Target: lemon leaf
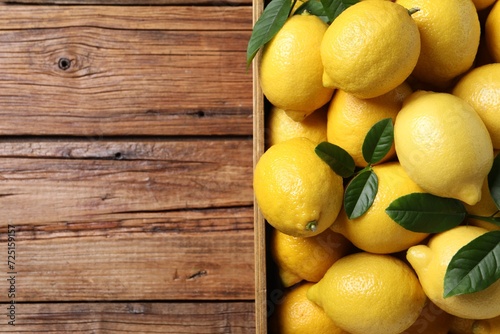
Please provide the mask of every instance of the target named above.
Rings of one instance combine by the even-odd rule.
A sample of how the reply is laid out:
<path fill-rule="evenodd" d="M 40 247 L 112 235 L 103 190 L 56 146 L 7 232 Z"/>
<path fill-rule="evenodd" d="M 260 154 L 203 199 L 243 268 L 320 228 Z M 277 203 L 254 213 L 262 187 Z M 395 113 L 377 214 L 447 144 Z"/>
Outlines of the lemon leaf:
<path fill-rule="evenodd" d="M 305 12 L 309 13 L 318 17 L 324 22 L 328 24 L 329 20 L 322 3 L 318 0 L 309 0 L 300 5 L 294 13 L 294 15 L 301 14 Z"/>
<path fill-rule="evenodd" d="M 325 12 L 329 19 L 329 22 L 333 22 L 335 19 L 337 17 L 346 9 L 352 5 L 353 5 L 359 2 L 359 0 L 321 0 L 321 2 L 324 8 Z"/>
<path fill-rule="evenodd" d="M 387 154 L 390 150 L 392 146 L 394 138 L 394 132 L 393 123 L 391 118 L 387 118 L 380 121 L 373 125 L 366 135 L 362 146 L 362 150 L 363 158 L 370 164 L 374 164 L 382 160 Z"/>
<path fill-rule="evenodd" d="M 493 165 L 488 175 L 488 184 L 489 190 L 493 200 L 495 203 L 498 209 L 500 209 L 500 154 L 498 154 L 495 158 L 493 164 Z"/>
<path fill-rule="evenodd" d="M 260 49 L 276 35 L 285 23 L 290 14 L 292 7 L 292 2 L 289 0 L 271 0 L 271 2 L 266 6 L 261 15 L 255 24 L 247 47 L 247 66 L 249 66 L 253 59 Z"/>
<path fill-rule="evenodd" d="M 322 142 L 315 147 L 315 152 L 324 162 L 328 164 L 333 171 L 341 177 L 346 178 L 352 176 L 354 172 L 355 168 L 355 163 L 352 157 L 345 150 L 338 146 L 328 142 Z"/>
<path fill-rule="evenodd" d="M 467 215 L 464 205 L 458 200 L 450 198 L 445 198 L 426 193 L 413 193 L 397 198 L 387 207 L 385 211 L 393 220 L 406 229 L 416 232 L 429 233 L 437 233 L 445 231 L 459 225 L 464 220 Z"/>
<path fill-rule="evenodd" d="M 500 231 L 490 231 L 476 238 L 461 248 L 452 258 L 446 270 L 444 281 L 444 292 L 443 297 L 445 298 L 457 295 L 472 293 L 484 290 L 500 278 Z"/>
<path fill-rule="evenodd" d="M 347 185 L 344 196 L 344 208 L 349 219 L 354 219 L 359 217 L 365 213 L 372 205 L 378 191 L 378 178 L 372 170 L 365 170 L 356 175 Z"/>

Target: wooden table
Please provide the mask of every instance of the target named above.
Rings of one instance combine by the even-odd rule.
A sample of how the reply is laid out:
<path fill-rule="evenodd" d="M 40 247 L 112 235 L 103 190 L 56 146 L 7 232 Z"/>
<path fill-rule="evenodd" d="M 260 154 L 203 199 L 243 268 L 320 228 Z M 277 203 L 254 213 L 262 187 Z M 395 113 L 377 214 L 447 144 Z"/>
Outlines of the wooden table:
<path fill-rule="evenodd" d="M 0 332 L 31 333 L 255 333 L 253 196 L 252 187 L 252 71 L 245 63 L 246 47 L 252 26 L 252 0 L 22 0 L 0 4 L 0 297 L 1 306 Z"/>

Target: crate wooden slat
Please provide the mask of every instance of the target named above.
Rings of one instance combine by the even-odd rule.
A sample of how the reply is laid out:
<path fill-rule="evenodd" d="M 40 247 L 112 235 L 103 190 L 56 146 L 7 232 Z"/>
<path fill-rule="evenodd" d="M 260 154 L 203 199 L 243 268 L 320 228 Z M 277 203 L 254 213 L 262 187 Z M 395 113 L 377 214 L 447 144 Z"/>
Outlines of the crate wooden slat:
<path fill-rule="evenodd" d="M 113 334 L 140 333 L 144 334 L 153 333 L 177 334 L 182 333 L 204 333 L 208 334 L 223 333 L 246 334 L 255 332 L 253 325 L 253 302 L 209 302 L 173 303 L 135 302 L 113 303 L 90 303 L 38 304 L 30 303 L 17 305 L 19 315 L 16 321 L 15 330 L 19 333 L 108 333 Z M 13 333 L 13 327 L 2 326 L 0 328 L 0 333 Z"/>
<path fill-rule="evenodd" d="M 268 317 L 267 290 L 266 255 L 266 240 L 265 221 L 254 199 L 254 216 L 255 260 L 255 305 L 256 333 L 268 333 L 267 321 Z M 253 62 L 253 152 L 254 150 L 253 163 L 254 167 L 260 157 L 263 153 L 265 148 L 264 119 L 264 97 L 259 83 L 258 66 L 260 55 L 260 51 L 256 56 Z M 253 0 L 253 23 L 255 23 L 263 11 L 264 5 L 264 0 Z"/>
<path fill-rule="evenodd" d="M 251 27 L 251 12 L 249 7 L 212 7 L 208 10 L 197 7 L 116 7 L 96 6 L 86 7 L 74 6 L 12 6 L 0 4 L 0 73 L 0 135 L 70 135 L 74 136 L 161 135 L 249 135 L 252 130 L 252 76 L 245 63 L 245 50 Z M 71 65 L 63 70 L 61 64 Z"/>

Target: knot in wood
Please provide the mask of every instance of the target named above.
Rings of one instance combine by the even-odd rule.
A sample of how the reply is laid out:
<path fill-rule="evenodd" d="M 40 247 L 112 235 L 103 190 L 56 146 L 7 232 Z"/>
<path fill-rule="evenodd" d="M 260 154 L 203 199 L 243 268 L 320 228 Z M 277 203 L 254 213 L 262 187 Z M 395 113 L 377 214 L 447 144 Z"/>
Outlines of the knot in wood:
<path fill-rule="evenodd" d="M 65 57 L 60 57 L 58 61 L 58 65 L 59 69 L 63 70 L 64 71 L 68 70 L 71 66 L 71 60 Z"/>

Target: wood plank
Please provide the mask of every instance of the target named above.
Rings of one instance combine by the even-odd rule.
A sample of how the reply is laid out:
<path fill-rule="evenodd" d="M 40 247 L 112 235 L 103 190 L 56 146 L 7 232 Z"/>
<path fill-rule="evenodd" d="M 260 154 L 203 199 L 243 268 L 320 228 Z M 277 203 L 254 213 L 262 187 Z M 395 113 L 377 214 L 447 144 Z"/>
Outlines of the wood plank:
<path fill-rule="evenodd" d="M 246 6 L 191 6 L 182 1 L 179 6 L 83 6 L 32 6 L 28 5 L 14 6 L 3 3 L 0 4 L 0 30 L 16 30 L 49 28 L 88 27 L 122 30 L 174 30 L 195 31 L 199 30 L 206 31 L 243 31 L 252 29 L 252 6 Z M 77 0 L 78 5 L 85 2 L 81 0 Z M 133 0 L 134 4 L 138 0 Z"/>
<path fill-rule="evenodd" d="M 180 226 L 173 230 L 154 229 L 144 232 L 131 232 L 109 229 L 97 236 L 81 234 L 76 231 L 65 231 L 65 235 L 61 236 L 56 233 L 39 239 L 36 231 L 23 230 L 23 226 L 16 227 L 15 252 L 15 264 L 13 269 L 3 265 L 5 272 L 15 272 L 15 302 L 64 301 L 170 300 L 254 300 L 253 266 L 253 231 L 249 223 L 244 227 L 236 225 L 231 227 L 226 224 L 225 230 L 221 231 L 185 230 Z M 7 254 L 6 228 L 2 228 L 1 253 Z M 0 291 L 9 291 L 9 282 L 6 277 L 0 281 Z M 9 302 L 8 293 L 1 293 L 0 302 Z"/>
<path fill-rule="evenodd" d="M 117 222 L 133 225 L 146 219 L 151 222 L 167 219 L 177 219 L 171 213 L 177 211 L 183 212 L 198 209 L 251 207 L 253 202 L 252 175 L 252 141 L 248 139 L 217 139 L 141 140 L 118 140 L 110 141 L 90 138 L 70 141 L 44 140 L 33 142 L 18 140 L 4 140 L 0 146 L 0 203 L 3 218 L 0 225 L 12 224 L 44 225 L 58 223 Z"/>
<path fill-rule="evenodd" d="M 169 11 L 155 7 L 114 7 L 98 6 L 94 7 L 40 6 L 32 7 L 0 5 L 0 86 L 0 135 L 69 135 L 73 136 L 162 135 L 250 135 L 252 131 L 252 75 L 245 65 L 246 45 L 251 32 L 251 13 L 248 7 L 219 7 L 213 11 L 204 9 L 190 14 L 197 19 L 184 20 L 190 13 L 186 7 L 171 7 Z"/>
<path fill-rule="evenodd" d="M 18 304 L 15 329 L 19 333 L 94 333 L 104 334 L 127 333 L 170 333 L 174 334 L 185 333 L 209 334 L 218 333 L 255 333 L 253 310 L 253 302 L 211 302 L 199 303 L 195 302 L 177 303 L 155 303 L 134 302 L 130 303 L 77 303 L 55 304 L 51 303 L 39 304 Z M 5 322 L 0 324 L 0 333 L 13 333 L 14 329 Z"/>
<path fill-rule="evenodd" d="M 52 4 L 77 5 L 83 4 L 90 5 L 229 5 L 227 6 L 235 5 L 251 5 L 251 0 L 12 0 L 6 2 L 10 4 L 43 4 L 48 5 Z"/>

